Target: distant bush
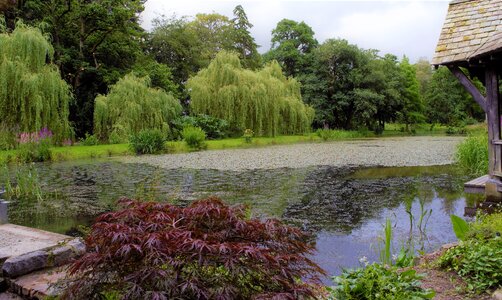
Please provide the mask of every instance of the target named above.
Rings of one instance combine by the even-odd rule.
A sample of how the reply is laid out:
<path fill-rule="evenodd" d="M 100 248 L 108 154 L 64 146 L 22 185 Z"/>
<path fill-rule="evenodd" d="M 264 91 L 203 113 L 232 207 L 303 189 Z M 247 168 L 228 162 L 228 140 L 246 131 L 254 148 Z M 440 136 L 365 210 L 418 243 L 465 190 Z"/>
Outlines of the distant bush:
<path fill-rule="evenodd" d="M 247 130 L 244 130 L 244 132 L 243 136 L 245 140 L 246 143 L 251 143 L 252 141 L 252 137 L 253 139 L 254 134 L 253 130 L 249 129 L 245 129 Z"/>
<path fill-rule="evenodd" d="M 449 135 L 459 135 L 466 134 L 467 132 L 467 130 L 465 126 L 448 126 L 446 130 L 446 134 Z"/>
<path fill-rule="evenodd" d="M 308 256 L 314 249 L 314 245 L 306 243 L 307 236 L 298 229 L 284 225 L 276 220 L 248 219 L 245 206 L 227 206 L 219 198 L 209 198 L 192 203 L 187 207 L 175 206 L 167 203 L 139 202 L 126 199 L 120 200 L 121 210 L 104 214 L 97 219 L 85 241 L 88 252 L 70 267 L 71 279 L 65 297 L 87 299 L 112 292 L 116 298 L 126 299 L 311 299 L 318 296 L 319 275 L 324 273 Z"/>
<path fill-rule="evenodd" d="M 94 146 L 99 144 L 99 140 L 98 139 L 95 135 L 91 135 L 87 133 L 85 133 L 85 137 L 84 138 L 80 140 L 80 144 L 84 146 Z"/>
<path fill-rule="evenodd" d="M 199 150 L 203 149 L 207 147 L 207 145 L 205 142 L 206 135 L 204 131 L 199 127 L 187 126 L 189 127 L 185 127 L 182 131 L 182 135 L 183 139 L 190 148 Z"/>
<path fill-rule="evenodd" d="M 343 270 L 342 275 L 334 277 L 333 280 L 337 285 L 330 289 L 331 296 L 335 299 L 380 300 L 395 299 L 432 299 L 436 293 L 431 290 L 421 288 L 419 280 L 424 276 L 415 273 L 417 272 L 411 269 L 401 272 L 395 267 L 374 263 L 361 269 L 351 270 Z"/>
<path fill-rule="evenodd" d="M 190 116 L 184 116 L 175 120 L 171 122 L 172 126 L 173 138 L 176 139 L 181 138 L 181 133 L 184 128 L 190 126 L 199 127 L 206 133 L 207 139 L 220 139 L 226 137 L 228 134 L 228 121 L 214 117 L 208 115 L 200 114 L 202 115 Z"/>
<path fill-rule="evenodd" d="M 165 137 L 161 131 L 157 129 L 146 129 L 148 130 L 143 130 L 136 134 L 134 134 L 130 137 L 129 142 L 132 149 L 136 154 L 152 154 L 160 152 L 164 149 Z"/>
<path fill-rule="evenodd" d="M 360 138 L 370 136 L 371 134 L 370 132 L 356 131 L 341 130 L 325 129 L 319 129 L 316 131 L 316 135 L 325 141 L 332 140 L 346 139 L 355 138 Z"/>
<path fill-rule="evenodd" d="M 479 135 L 472 135 L 468 136 L 465 140 L 458 145 L 456 152 L 456 158 L 459 166 L 467 172 L 471 174 L 480 176 L 488 173 L 488 139 L 486 134 L 481 134 Z"/>

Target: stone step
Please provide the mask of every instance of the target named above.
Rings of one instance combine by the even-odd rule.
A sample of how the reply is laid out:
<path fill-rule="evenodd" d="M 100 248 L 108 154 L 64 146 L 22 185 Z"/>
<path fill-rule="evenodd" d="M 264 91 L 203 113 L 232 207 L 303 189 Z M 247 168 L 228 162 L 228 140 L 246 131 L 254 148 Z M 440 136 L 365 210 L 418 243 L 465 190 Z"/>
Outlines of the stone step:
<path fill-rule="evenodd" d="M 0 300 L 22 300 L 24 299 L 15 294 L 13 294 L 9 292 L 2 292 L 4 293 L 0 293 Z"/>
<path fill-rule="evenodd" d="M 73 239 L 74 238 L 64 235 L 45 231 L 33 228 L 11 224 L 2 224 L 0 227 L 0 268 L 3 261 L 11 257 L 46 248 L 56 246 L 60 243 Z"/>
<path fill-rule="evenodd" d="M 2 272 L 4 277 L 9 278 L 14 278 L 31 273 L 31 272 L 47 268 L 61 266 L 69 263 L 74 259 L 85 253 L 85 246 L 79 238 L 68 241 L 65 241 L 57 245 L 43 249 L 26 253 L 8 258 L 2 265 Z"/>
<path fill-rule="evenodd" d="M 47 269 L 35 272 L 10 280 L 10 292 L 14 293 L 25 298 L 32 299 L 44 299 L 47 297 L 54 297 L 61 294 L 61 289 L 55 284 L 60 280 L 66 278 L 67 273 L 67 269 L 66 265 L 61 267 Z"/>

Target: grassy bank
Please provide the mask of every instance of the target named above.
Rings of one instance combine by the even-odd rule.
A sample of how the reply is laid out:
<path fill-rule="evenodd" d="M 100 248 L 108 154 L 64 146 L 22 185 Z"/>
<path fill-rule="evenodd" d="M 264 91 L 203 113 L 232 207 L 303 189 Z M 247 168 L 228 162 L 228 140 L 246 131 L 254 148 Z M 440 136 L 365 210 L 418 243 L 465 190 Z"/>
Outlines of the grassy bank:
<path fill-rule="evenodd" d="M 470 135 L 460 144 L 458 146 L 456 153 L 456 159 L 460 167 L 466 172 L 473 175 L 479 176 L 487 174 L 488 170 L 488 138 L 486 133 L 476 133 Z"/>
<path fill-rule="evenodd" d="M 77 145 L 73 146 L 57 147 L 51 148 L 51 161 L 57 161 L 76 160 L 80 159 L 99 158 L 117 156 L 134 155 L 128 144 L 105 144 L 107 145 L 85 146 Z M 246 143 L 243 138 L 231 138 L 219 140 L 211 140 L 207 141 L 207 150 L 216 150 L 234 148 L 247 148 L 300 143 L 321 141 L 320 138 L 314 135 L 306 135 L 304 136 L 286 136 L 253 138 L 251 143 Z M 183 141 L 170 141 L 166 143 L 166 149 L 165 153 L 185 153 L 191 151 Z M 0 151 L 0 164 L 11 162 L 16 160 L 17 150 L 10 150 L 6 151 Z"/>
<path fill-rule="evenodd" d="M 207 141 L 207 150 L 216 150 L 238 148 L 249 148 L 300 143 L 317 142 L 375 137 L 374 133 L 370 131 L 357 131 L 331 130 L 327 135 L 312 133 L 305 135 L 266 137 L 253 137 L 251 143 L 247 143 L 244 138 L 228 138 L 220 140 L 211 140 Z M 105 145 L 87 146 L 79 145 L 51 148 L 51 161 L 60 161 L 99 158 L 117 156 L 134 155 L 128 144 L 107 144 Z M 379 137 L 391 137 L 417 135 L 446 135 L 447 128 L 443 126 L 436 126 L 431 130 L 430 125 L 425 125 L 415 126 L 415 132 L 412 134 L 400 130 L 405 127 L 401 124 L 387 124 L 384 133 Z M 191 151 L 187 145 L 182 141 L 171 141 L 166 142 L 165 153 L 185 153 Z M 10 150 L 6 151 L 0 151 L 0 164 L 5 164 L 16 160 L 18 150 Z M 484 132 L 485 128 L 483 124 L 470 126 L 466 128 L 468 133 Z"/>

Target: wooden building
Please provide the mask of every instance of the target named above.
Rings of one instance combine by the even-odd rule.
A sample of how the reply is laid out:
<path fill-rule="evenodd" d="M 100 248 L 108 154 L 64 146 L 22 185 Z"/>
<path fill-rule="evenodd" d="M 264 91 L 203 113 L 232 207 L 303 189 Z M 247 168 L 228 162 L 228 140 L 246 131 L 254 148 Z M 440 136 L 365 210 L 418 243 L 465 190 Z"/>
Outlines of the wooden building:
<path fill-rule="evenodd" d="M 489 200 L 502 200 L 502 156 L 501 115 L 502 107 L 499 86 L 499 80 L 502 75 L 502 0 L 454 0 L 449 4 L 449 8 L 432 63 L 436 66 L 446 66 L 457 78 L 474 99 L 483 109 L 487 116 L 489 144 L 489 174 L 466 183 L 465 187 L 467 192 L 484 192 Z M 471 81 L 476 76 L 484 85 L 486 91 L 479 91 Z"/>

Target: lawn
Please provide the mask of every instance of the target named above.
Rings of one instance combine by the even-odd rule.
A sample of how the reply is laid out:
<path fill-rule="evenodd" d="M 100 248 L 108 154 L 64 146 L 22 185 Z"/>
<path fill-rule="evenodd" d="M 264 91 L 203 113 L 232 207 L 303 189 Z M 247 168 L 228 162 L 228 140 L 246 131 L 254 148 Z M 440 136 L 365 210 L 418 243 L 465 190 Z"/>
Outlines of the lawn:
<path fill-rule="evenodd" d="M 59 161 L 110 157 L 115 156 L 134 155 L 128 144 L 104 144 L 106 145 L 86 146 L 79 145 L 60 147 L 53 147 L 51 157 L 52 161 Z M 216 150 L 234 148 L 248 148 L 311 142 L 322 142 L 322 139 L 314 133 L 304 135 L 283 136 L 271 137 L 256 137 L 252 139 L 251 143 L 247 143 L 243 138 L 228 138 L 220 140 L 211 140 L 207 141 L 207 150 Z M 344 140 L 351 139 L 375 137 L 374 133 L 370 131 L 352 131 L 334 130 L 329 140 Z M 415 127 L 415 135 L 445 135 L 447 128 L 444 126 L 436 126 L 430 131 L 430 125 L 424 124 Z M 403 124 L 387 124 L 381 137 L 408 136 L 411 134 L 402 131 Z M 183 141 L 168 141 L 166 144 L 166 153 L 185 153 L 191 151 Z M 6 151 L 0 151 L 0 165 L 15 160 L 17 150 L 8 150 Z M 486 131 L 486 126 L 482 124 L 466 126 L 467 133 Z"/>

